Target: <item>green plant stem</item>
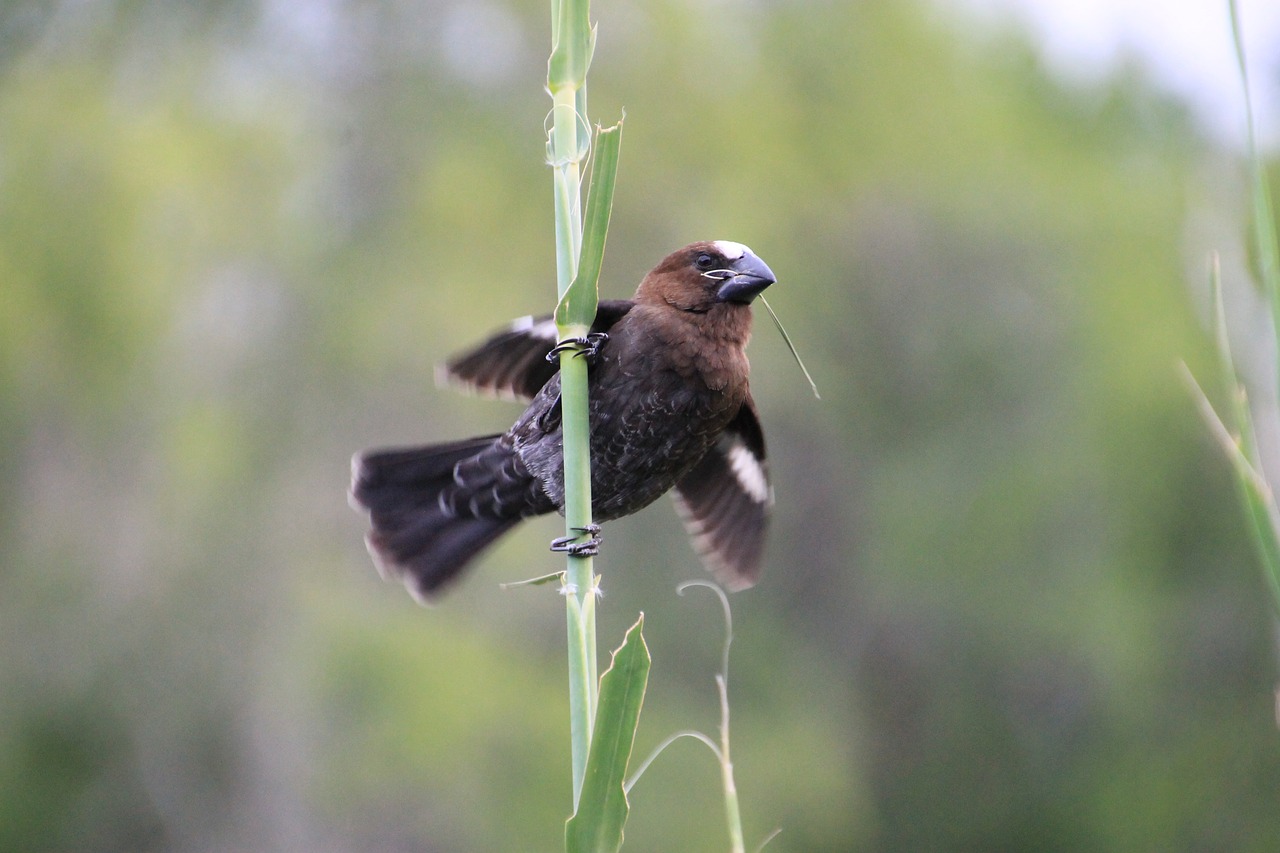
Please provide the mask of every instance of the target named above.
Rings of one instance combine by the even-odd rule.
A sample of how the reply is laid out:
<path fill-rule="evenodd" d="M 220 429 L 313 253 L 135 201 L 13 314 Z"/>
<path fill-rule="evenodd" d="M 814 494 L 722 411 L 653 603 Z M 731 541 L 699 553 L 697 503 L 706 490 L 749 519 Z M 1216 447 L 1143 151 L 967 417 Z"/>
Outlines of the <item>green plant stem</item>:
<path fill-rule="evenodd" d="M 1272 312 L 1273 325 L 1280 329 L 1280 248 L 1276 243 L 1274 211 L 1266 177 L 1264 163 L 1257 146 L 1253 106 L 1243 39 L 1243 29 L 1236 0 L 1228 1 L 1234 48 L 1245 106 L 1247 154 L 1251 170 L 1251 186 L 1253 201 L 1253 225 L 1259 275 Z"/>
<path fill-rule="evenodd" d="M 567 86 L 555 92 L 552 119 L 552 144 L 553 170 L 558 298 L 562 298 L 576 276 L 582 233 L 580 194 L 581 175 L 577 139 L 576 91 L 571 87 Z"/>
<path fill-rule="evenodd" d="M 739 805 L 730 751 L 729 708 L 727 689 L 727 660 L 726 670 L 716 675 L 716 681 L 721 705 L 720 748 L 719 752 L 728 832 L 730 836 L 732 853 L 745 853 L 745 849 Z"/>
<path fill-rule="evenodd" d="M 661 752 L 678 739 L 691 737 L 705 744 L 715 756 L 720 766 L 727 828 L 730 839 L 732 853 L 745 853 L 745 848 L 739 803 L 730 749 L 730 711 L 727 683 L 730 652 L 733 636 L 731 607 L 723 590 L 713 582 L 696 580 L 681 584 L 676 590 L 680 594 L 692 587 L 704 587 L 712 591 L 720 601 L 725 621 L 725 639 L 722 655 L 721 670 L 715 676 L 721 713 L 719 744 L 700 731 L 680 731 L 663 740 L 625 784 L 624 789 L 629 791 Z M 770 835 L 759 847 L 763 846 L 774 836 Z"/>
<path fill-rule="evenodd" d="M 1216 256 L 1211 273 L 1215 308 L 1215 334 L 1226 374 L 1237 434 L 1235 438 L 1237 477 L 1257 545 L 1263 561 L 1274 604 L 1280 613 L 1280 516 L 1271 487 L 1265 476 L 1255 438 L 1251 412 L 1243 386 L 1232 363 L 1222 299 L 1220 276 Z M 1258 266 L 1257 270 L 1271 313 L 1273 327 L 1280 331 L 1280 247 L 1277 243 L 1274 212 L 1263 161 L 1257 146 L 1253 106 L 1244 47 L 1242 23 L 1236 1 L 1231 0 L 1228 4 L 1242 93 L 1244 97 L 1247 139 L 1253 200 L 1253 229 Z"/>
<path fill-rule="evenodd" d="M 596 704 L 597 680 L 594 577 L 593 559 L 585 557 L 568 556 L 565 593 L 566 603 L 573 794 L 575 810 L 581 793 L 589 752 Z M 558 294 L 562 299 L 577 275 L 582 236 L 582 222 L 580 198 L 582 149 L 578 137 L 580 95 L 578 86 L 562 83 L 554 87 L 551 150 L 553 173 Z M 561 405 L 564 460 L 566 534 L 571 536 L 591 524 L 589 435 L 586 362 L 569 351 L 561 355 Z M 558 327 L 561 338 L 585 336 L 590 324 L 575 322 Z"/>
<path fill-rule="evenodd" d="M 595 578 L 592 558 L 568 556 L 566 594 L 567 611 L 574 804 L 575 810 L 580 796 L 589 752 L 596 706 L 598 685 L 595 620 Z M 589 442 L 586 406 L 586 363 L 566 353 L 561 359 L 562 411 L 566 487 L 565 496 L 566 535 L 574 535 L 574 527 L 585 527 L 591 523 Z M 578 400 L 577 407 L 570 402 L 576 396 Z M 573 393 L 576 385 L 581 393 Z"/>

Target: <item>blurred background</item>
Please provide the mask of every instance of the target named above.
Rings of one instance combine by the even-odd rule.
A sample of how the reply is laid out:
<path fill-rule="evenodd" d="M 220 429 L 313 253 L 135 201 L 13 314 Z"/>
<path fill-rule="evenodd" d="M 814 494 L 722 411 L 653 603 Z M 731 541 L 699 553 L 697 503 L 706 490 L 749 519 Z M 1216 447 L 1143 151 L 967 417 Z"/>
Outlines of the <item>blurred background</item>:
<path fill-rule="evenodd" d="M 1259 399 L 1274 400 L 1273 351 L 1249 284 L 1242 110 L 1232 77 L 1226 2 L 1129 13 L 1127 37 L 1049 14 L 1089 3 L 600 1 L 590 115 L 609 124 L 626 108 L 621 174 L 601 293 L 623 298 L 657 258 L 696 238 L 749 243 L 781 277 L 769 295 L 822 388 L 816 402 L 768 319 L 758 318 L 752 380 L 769 438 L 778 505 L 763 583 L 733 600 L 733 748 L 749 847 L 780 827 L 768 851 L 1280 850 L 1275 620 L 1226 469 L 1176 371 L 1181 359 L 1221 398 L 1206 330 L 1209 252 L 1221 251 L 1233 323 Z M 545 0 L 237 0 L 0 3 L 0 849 L 16 851 L 555 851 L 570 804 L 563 604 L 551 589 L 497 586 L 562 567 L 545 549 L 559 519 L 540 519 L 508 538 L 434 609 L 375 574 L 346 498 L 350 454 L 367 447 L 503 430 L 520 408 L 435 388 L 433 365 L 515 316 L 549 310 L 554 296 L 550 178 L 542 159 L 549 15 Z M 654 667 L 636 747 L 640 757 L 677 728 L 714 730 L 722 619 L 710 594 L 674 588 L 702 574 L 668 500 L 606 531 L 601 654 L 643 610 Z M 727 850 L 715 761 L 689 739 L 672 746 L 633 790 L 628 850 Z M 1245 4 L 1258 99 L 1276 103 L 1280 35 L 1261 3 Z M 1185 85 L 1207 56 L 1228 64 L 1217 89 Z"/>

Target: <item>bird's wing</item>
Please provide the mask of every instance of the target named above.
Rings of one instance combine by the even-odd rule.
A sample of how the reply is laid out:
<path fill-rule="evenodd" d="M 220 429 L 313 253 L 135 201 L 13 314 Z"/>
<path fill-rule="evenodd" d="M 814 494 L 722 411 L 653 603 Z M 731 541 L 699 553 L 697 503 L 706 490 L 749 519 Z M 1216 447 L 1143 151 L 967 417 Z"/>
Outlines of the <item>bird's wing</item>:
<path fill-rule="evenodd" d="M 766 460 L 765 441 L 754 403 L 749 397 L 722 434 L 717 443 L 692 470 L 677 483 L 673 494 L 682 519 L 703 562 L 722 584 L 730 590 L 740 590 L 753 586 L 759 577 L 766 532 L 773 496 Z"/>
<path fill-rule="evenodd" d="M 546 356 L 558 341 L 558 332 L 552 316 L 520 318 L 476 347 L 450 359 L 439 372 L 440 382 L 494 396 L 516 399 L 531 399 L 558 370 L 557 365 L 546 360 Z M 606 300 L 600 302 L 591 332 L 606 332 L 634 306 L 630 300 Z"/>

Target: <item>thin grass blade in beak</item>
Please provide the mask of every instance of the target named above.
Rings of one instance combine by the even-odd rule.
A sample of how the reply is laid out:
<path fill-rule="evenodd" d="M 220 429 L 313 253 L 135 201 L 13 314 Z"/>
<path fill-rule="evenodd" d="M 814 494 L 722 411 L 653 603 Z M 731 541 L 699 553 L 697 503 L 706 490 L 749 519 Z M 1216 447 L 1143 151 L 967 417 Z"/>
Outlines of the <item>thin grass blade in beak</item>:
<path fill-rule="evenodd" d="M 821 399 L 817 386 L 804 364 L 788 334 L 774 311 L 764 297 L 760 294 L 759 298 L 765 307 L 809 384 L 816 399 Z"/>

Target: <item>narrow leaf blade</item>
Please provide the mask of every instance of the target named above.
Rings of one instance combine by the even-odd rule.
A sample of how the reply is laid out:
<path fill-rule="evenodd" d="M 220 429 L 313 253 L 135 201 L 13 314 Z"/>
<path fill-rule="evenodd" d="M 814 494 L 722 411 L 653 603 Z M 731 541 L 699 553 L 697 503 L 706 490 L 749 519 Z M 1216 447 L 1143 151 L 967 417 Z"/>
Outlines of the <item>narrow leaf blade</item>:
<path fill-rule="evenodd" d="M 651 660 L 642 632 L 643 618 L 642 613 L 614 654 L 611 666 L 602 676 L 595 723 L 585 777 L 577 811 L 566 823 L 566 852 L 571 853 L 595 853 L 620 850 L 623 837 L 623 828 L 629 811 L 624 784 L 650 668 Z"/>
<path fill-rule="evenodd" d="M 622 124 L 622 119 L 616 125 L 598 131 L 583 231 L 582 243 L 576 276 L 557 306 L 555 318 L 562 331 L 571 327 L 589 327 L 594 321 L 598 303 L 598 285 L 613 202 L 620 148 Z"/>

